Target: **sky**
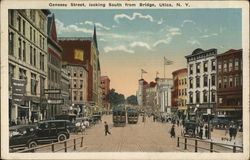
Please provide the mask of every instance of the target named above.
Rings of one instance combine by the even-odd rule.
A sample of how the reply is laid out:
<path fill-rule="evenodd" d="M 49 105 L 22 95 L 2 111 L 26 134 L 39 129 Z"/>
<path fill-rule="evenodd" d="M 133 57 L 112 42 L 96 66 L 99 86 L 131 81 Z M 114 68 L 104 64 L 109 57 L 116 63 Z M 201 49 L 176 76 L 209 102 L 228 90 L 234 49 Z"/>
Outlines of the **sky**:
<path fill-rule="evenodd" d="M 242 24 L 241 9 L 127 9 L 111 10 L 103 9 L 87 10 L 51 10 L 55 15 L 57 31 L 58 37 L 88 37 L 93 35 L 94 24 L 96 25 L 97 31 L 98 44 L 100 55 L 101 74 L 109 77 L 111 81 L 110 84 L 116 91 L 126 96 L 135 95 L 138 88 L 138 81 L 141 77 L 141 69 L 145 70 L 148 74 L 143 74 L 143 78 L 149 82 L 154 81 L 157 72 L 159 72 L 158 77 L 163 77 L 164 73 L 163 57 L 173 61 L 173 65 L 168 65 L 165 70 L 166 78 L 171 78 L 173 71 L 187 67 L 185 56 L 190 54 L 197 48 L 201 48 L 204 50 L 215 48 L 218 50 L 218 54 L 222 53 L 230 49 L 242 49 Z"/>

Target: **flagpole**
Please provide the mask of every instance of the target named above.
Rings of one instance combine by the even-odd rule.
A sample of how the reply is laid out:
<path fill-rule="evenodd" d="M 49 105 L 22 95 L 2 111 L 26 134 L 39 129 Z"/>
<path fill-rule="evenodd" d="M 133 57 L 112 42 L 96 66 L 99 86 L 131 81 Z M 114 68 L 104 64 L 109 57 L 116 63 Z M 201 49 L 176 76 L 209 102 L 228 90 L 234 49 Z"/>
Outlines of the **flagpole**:
<path fill-rule="evenodd" d="M 164 69 L 164 80 L 165 78 L 165 55 L 164 58 L 164 63 L 163 61 Z"/>

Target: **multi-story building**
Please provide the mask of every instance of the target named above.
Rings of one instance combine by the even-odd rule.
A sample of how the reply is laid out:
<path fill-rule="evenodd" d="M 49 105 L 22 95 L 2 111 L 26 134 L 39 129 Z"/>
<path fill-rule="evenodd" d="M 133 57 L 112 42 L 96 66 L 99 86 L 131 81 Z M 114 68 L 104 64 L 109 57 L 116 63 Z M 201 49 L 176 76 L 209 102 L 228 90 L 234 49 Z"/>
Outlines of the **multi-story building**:
<path fill-rule="evenodd" d="M 140 79 L 138 82 L 139 86 L 138 84 L 137 98 L 138 104 L 143 110 L 143 107 L 145 107 L 147 103 L 146 96 L 147 98 L 146 94 L 146 90 L 148 85 L 148 82 L 143 79 Z"/>
<path fill-rule="evenodd" d="M 177 71 L 172 72 L 173 78 L 173 87 L 171 100 L 172 106 L 171 104 L 172 110 L 173 111 L 178 111 L 183 113 L 184 115 L 187 109 L 186 102 L 187 104 L 187 68 L 182 68 L 184 69 L 175 70 Z"/>
<path fill-rule="evenodd" d="M 157 111 L 156 104 L 157 106 L 156 95 L 156 82 L 150 82 L 147 87 L 146 90 L 146 105 L 150 110 L 151 112 L 155 112 Z"/>
<path fill-rule="evenodd" d="M 156 95 L 157 97 L 157 103 L 158 109 L 161 113 L 166 114 L 164 113 L 171 114 L 171 89 L 173 86 L 173 79 L 169 78 L 156 78 L 157 87 L 157 91 Z"/>
<path fill-rule="evenodd" d="M 190 113 L 197 111 L 204 116 L 208 113 L 208 109 L 212 109 L 213 112 L 216 102 L 216 60 L 217 50 L 215 49 L 203 50 L 199 48 L 193 51 L 191 55 L 186 56 L 187 62 L 188 71 L 188 75 L 187 79 L 188 85 L 187 93 L 188 93 L 187 105 Z"/>
<path fill-rule="evenodd" d="M 59 43 L 62 47 L 63 49 L 63 61 L 68 62 L 66 61 L 70 61 L 70 65 L 78 66 L 83 67 L 82 72 L 86 72 L 86 76 L 84 75 L 87 80 L 86 79 L 87 85 L 86 83 L 87 90 L 86 97 L 86 101 L 89 103 L 85 105 L 88 106 L 101 106 L 101 101 L 102 97 L 98 94 L 101 93 L 100 80 L 100 69 L 99 54 L 96 37 L 96 31 L 94 28 L 94 33 L 93 37 L 85 37 L 81 38 L 75 37 L 60 37 L 59 39 Z M 72 91 L 72 94 L 77 94 L 77 93 Z M 69 69 L 74 72 L 73 69 Z M 74 85 L 75 81 L 73 81 Z M 71 96 L 75 97 L 74 95 Z M 81 79 L 80 82 L 81 84 Z"/>
<path fill-rule="evenodd" d="M 108 97 L 110 89 L 110 80 L 108 76 L 101 76 L 101 84 L 102 92 L 102 96 L 103 100 L 102 98 L 103 107 L 108 110 L 109 108 L 110 110 L 110 105 Z"/>
<path fill-rule="evenodd" d="M 49 16 L 48 17 L 48 37 L 47 41 L 48 47 L 48 57 L 47 61 L 48 67 L 48 84 L 47 88 L 50 90 L 61 90 L 61 83 L 57 83 L 61 81 L 61 73 L 62 63 L 61 65 L 62 57 L 62 47 L 58 44 L 56 28 L 54 14 L 53 14 Z M 54 102 L 50 103 L 48 103 L 47 108 L 47 118 L 49 119 L 54 118 L 56 114 L 57 115 L 62 113 L 62 105 L 64 104 L 53 103 Z M 50 99 L 49 102 L 50 102 L 51 99 L 56 100 L 61 99 L 61 92 L 56 93 L 58 94 L 48 94 L 48 99 Z"/>
<path fill-rule="evenodd" d="M 241 119 L 242 117 L 242 84 L 243 86 L 242 80 L 243 82 L 242 73 L 242 49 L 236 50 L 232 49 L 224 53 L 217 55 L 217 104 L 216 113 L 218 117 L 226 117 L 232 119 Z"/>
<path fill-rule="evenodd" d="M 61 108 L 63 114 L 64 113 L 69 113 L 70 111 L 71 104 L 70 97 L 70 79 L 68 75 L 68 71 L 64 68 L 62 68 L 61 71 L 61 82 L 60 87 L 61 93 L 61 97 L 63 100 L 63 104 Z"/>
<path fill-rule="evenodd" d="M 47 86 L 47 21 L 47 16 L 51 12 L 48 10 L 9 10 L 9 65 L 9 69 L 10 81 L 13 79 L 17 80 L 24 79 L 26 82 L 25 87 L 25 91 L 23 94 L 21 103 L 16 103 L 10 98 L 10 120 L 15 121 L 21 121 L 25 120 L 25 122 L 32 121 L 38 121 L 44 118 L 44 103 L 46 98 L 43 93 L 45 86 Z M 12 94 L 14 93 L 8 92 Z"/>

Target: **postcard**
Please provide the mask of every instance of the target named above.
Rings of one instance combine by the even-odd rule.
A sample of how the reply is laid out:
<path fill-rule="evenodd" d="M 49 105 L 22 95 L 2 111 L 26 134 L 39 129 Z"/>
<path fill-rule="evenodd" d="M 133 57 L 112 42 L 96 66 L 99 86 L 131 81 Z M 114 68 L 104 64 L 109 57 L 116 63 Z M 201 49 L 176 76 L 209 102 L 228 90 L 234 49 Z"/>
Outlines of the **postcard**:
<path fill-rule="evenodd" d="M 1 6 L 1 158 L 6 159 L 249 159 L 249 3 L 245 1 L 111 1 L 54 1 L 2 0 Z"/>

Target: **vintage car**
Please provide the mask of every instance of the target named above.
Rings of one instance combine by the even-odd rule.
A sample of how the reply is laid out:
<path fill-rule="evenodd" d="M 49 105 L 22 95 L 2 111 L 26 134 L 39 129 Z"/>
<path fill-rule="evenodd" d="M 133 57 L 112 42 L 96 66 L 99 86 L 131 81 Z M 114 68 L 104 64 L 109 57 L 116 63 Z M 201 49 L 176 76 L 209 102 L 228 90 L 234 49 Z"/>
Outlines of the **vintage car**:
<path fill-rule="evenodd" d="M 9 145 L 11 149 L 21 147 L 27 147 L 29 148 L 37 146 L 39 144 L 51 143 L 53 141 L 63 141 L 69 138 L 70 136 L 68 128 L 70 123 L 69 121 L 63 120 L 50 120 L 46 121 L 39 122 L 34 126 L 27 126 L 19 128 L 12 132 L 9 139 Z"/>
<path fill-rule="evenodd" d="M 195 132 L 198 126 L 199 125 L 195 122 L 191 121 L 185 121 L 184 128 L 184 137 L 194 137 L 192 138 L 196 137 L 196 136 Z"/>

